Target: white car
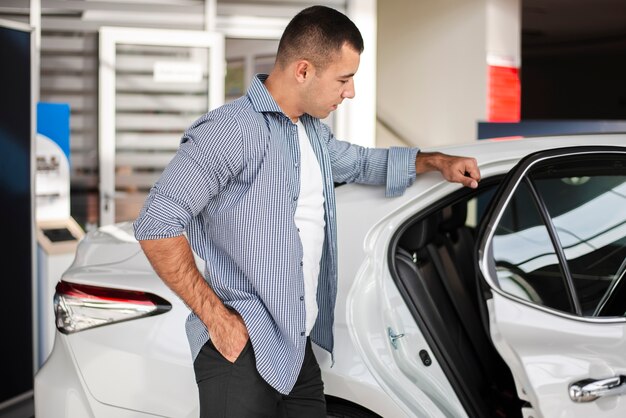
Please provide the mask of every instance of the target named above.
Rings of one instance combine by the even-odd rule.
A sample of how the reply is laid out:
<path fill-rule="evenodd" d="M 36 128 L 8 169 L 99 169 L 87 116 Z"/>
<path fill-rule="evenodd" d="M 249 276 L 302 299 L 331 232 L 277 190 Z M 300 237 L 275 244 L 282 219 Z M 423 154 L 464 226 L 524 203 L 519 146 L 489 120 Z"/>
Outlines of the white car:
<path fill-rule="evenodd" d="M 332 366 L 329 354 L 315 347 L 328 398 L 328 417 L 564 417 L 592 418 L 626 417 L 626 135 L 604 134 L 502 141 L 491 140 L 442 149 L 445 153 L 477 157 L 483 177 L 476 191 L 444 181 L 438 173 L 422 174 L 401 198 L 385 198 L 383 187 L 344 185 L 336 187 L 340 268 L 335 327 L 335 362 Z M 73 265 L 67 270 L 57 288 L 55 303 L 57 332 L 53 352 L 35 377 L 35 416 L 43 418 L 68 417 L 198 417 L 197 391 L 184 325 L 189 310 L 154 273 L 133 236 L 131 223 L 102 227 L 81 240 Z"/>

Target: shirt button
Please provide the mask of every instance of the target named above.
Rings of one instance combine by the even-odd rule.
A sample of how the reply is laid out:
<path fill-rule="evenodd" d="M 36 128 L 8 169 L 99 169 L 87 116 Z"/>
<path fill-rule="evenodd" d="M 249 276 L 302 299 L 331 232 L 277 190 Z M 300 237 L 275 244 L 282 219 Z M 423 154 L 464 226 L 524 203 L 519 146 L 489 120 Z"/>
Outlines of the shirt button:
<path fill-rule="evenodd" d="M 303 261 L 300 261 L 300 266 L 303 266 Z"/>
<path fill-rule="evenodd" d="M 298 162 L 294 163 L 294 167 L 298 168 L 296 167 L 298 167 L 298 163 L 296 163 Z"/>
<path fill-rule="evenodd" d="M 304 301 L 304 296 L 300 296 L 299 300 L 300 298 L 300 301 Z"/>
<path fill-rule="evenodd" d="M 301 332 L 300 334 L 301 336 L 305 336 L 305 332 Z"/>
<path fill-rule="evenodd" d="M 298 197 L 296 196 L 294 196 L 293 199 L 293 201 L 297 201 Z"/>

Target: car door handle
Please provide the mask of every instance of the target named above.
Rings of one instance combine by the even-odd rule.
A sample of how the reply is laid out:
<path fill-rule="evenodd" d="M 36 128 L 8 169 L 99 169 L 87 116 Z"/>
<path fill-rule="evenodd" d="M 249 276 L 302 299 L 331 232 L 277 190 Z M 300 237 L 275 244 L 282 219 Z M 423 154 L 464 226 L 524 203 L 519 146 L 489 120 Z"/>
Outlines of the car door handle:
<path fill-rule="evenodd" d="M 586 379 L 570 384 L 569 389 L 569 395 L 572 401 L 581 403 L 593 401 L 601 397 L 616 396 L 626 394 L 626 376 L 621 375 L 609 378 L 597 380 L 593 379 Z"/>

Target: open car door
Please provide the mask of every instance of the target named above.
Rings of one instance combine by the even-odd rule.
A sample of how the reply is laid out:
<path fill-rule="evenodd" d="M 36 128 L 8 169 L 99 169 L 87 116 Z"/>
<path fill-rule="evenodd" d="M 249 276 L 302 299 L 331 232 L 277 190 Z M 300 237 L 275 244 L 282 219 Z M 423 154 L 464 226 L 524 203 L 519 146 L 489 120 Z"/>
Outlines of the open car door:
<path fill-rule="evenodd" d="M 519 397 L 529 403 L 524 412 L 524 417 L 626 417 L 626 147 L 605 147 L 596 146 L 559 149 L 539 152 L 525 158 L 511 171 L 499 189 L 487 213 L 478 236 L 477 258 L 482 292 L 486 300 L 490 335 L 497 349 L 513 373 Z"/>

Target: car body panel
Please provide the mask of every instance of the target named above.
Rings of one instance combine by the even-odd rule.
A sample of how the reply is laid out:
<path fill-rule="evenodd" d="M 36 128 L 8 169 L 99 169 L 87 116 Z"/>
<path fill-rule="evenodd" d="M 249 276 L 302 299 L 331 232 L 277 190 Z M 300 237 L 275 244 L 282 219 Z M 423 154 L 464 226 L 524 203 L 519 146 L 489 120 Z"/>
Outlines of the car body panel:
<path fill-rule="evenodd" d="M 165 315 L 159 315 L 117 324 L 113 339 L 107 327 L 100 327 L 66 336 L 69 341 L 85 382 L 95 399 L 103 403 L 157 415 L 192 418 L 198 415 L 197 402 L 198 398 L 190 352 L 186 344 L 186 338 L 183 326 L 187 313 L 178 307 L 173 307 L 172 311 Z"/>
<path fill-rule="evenodd" d="M 463 417 L 467 415 L 435 357 L 431 353 L 432 365 L 424 368 L 418 354 L 422 348 L 430 351 L 424 336 L 408 310 L 391 276 L 391 268 L 388 262 L 389 244 L 398 228 L 416 214 L 453 192 L 460 189 L 458 185 L 444 182 L 438 174 L 430 173 L 420 178 L 421 193 L 408 189 L 409 197 L 400 197 L 403 201 L 401 205 L 394 204 L 394 199 L 388 199 L 380 189 L 357 185 L 338 191 L 338 240 L 347 239 L 365 243 L 362 247 L 341 245 L 339 306 L 346 290 L 347 328 L 361 357 L 377 380 L 409 416 L 427 417 L 448 416 Z M 515 159 L 501 163 L 490 162 L 481 167 L 484 177 L 489 177 L 507 172 L 514 165 Z M 398 350 L 392 347 L 388 334 L 389 327 L 398 334 L 405 334 L 397 342 Z M 344 289 L 346 277 L 357 277 L 350 283 L 350 289 Z M 367 194 L 379 193 L 363 202 L 363 195 Z M 368 207 L 367 215 L 363 213 L 362 207 Z M 363 228 L 365 221 L 371 228 Z M 364 260 L 360 266 L 355 260 Z"/>
<path fill-rule="evenodd" d="M 404 302 L 392 278 L 388 257 L 393 237 L 400 225 L 463 187 L 445 181 L 438 172 L 419 175 L 414 185 L 408 188 L 403 196 L 391 199 L 384 198 L 384 188 L 349 184 L 336 188 L 337 200 L 339 275 L 336 311 L 334 365 L 330 355 L 318 347 L 314 347 L 322 372 L 327 394 L 361 405 L 385 417 L 462 417 L 467 415 L 434 355 L 432 365 L 425 367 L 415 354 L 421 349 L 428 349 L 428 344 Z M 184 325 L 188 309 L 155 274 L 134 238 L 130 222 L 91 231 L 81 242 L 73 264 L 62 278 L 71 282 L 151 292 L 172 303 L 172 310 L 163 314 L 100 327 L 69 335 L 56 334 L 64 342 L 52 351 L 57 351 L 36 375 L 35 404 L 42 409 L 50 401 L 56 410 L 65 406 L 37 393 L 46 393 L 60 376 L 59 357 L 71 358 L 76 377 L 58 386 L 66 393 L 83 391 L 90 400 L 84 401 L 85 405 L 106 405 L 126 411 L 163 416 L 189 417 L 197 415 L 197 392 Z M 537 150 L 592 143 L 626 145 L 626 135 L 594 135 L 502 141 L 491 140 L 438 149 L 449 154 L 476 156 L 484 178 L 505 174 L 524 155 Z M 388 328 L 404 337 L 397 339 L 397 349 L 391 345 Z M 497 335 L 508 333 L 506 325 Z M 577 414 L 572 417 L 603 416 Z M 54 416 L 84 416 L 59 414 Z"/>
<path fill-rule="evenodd" d="M 80 372 L 80 366 L 74 357 L 69 343 L 65 335 L 57 333 L 52 351 L 45 364 L 38 370 L 34 384 L 34 391 L 36 395 L 34 405 L 34 412 L 36 417 L 57 418 L 96 418 L 100 417 L 115 418 L 140 418 L 161 417 L 164 415 L 156 415 L 145 413 L 144 411 L 122 408 L 117 405 L 108 405 L 97 400 L 93 397 Z M 116 382 L 119 387 L 121 382 Z"/>
<path fill-rule="evenodd" d="M 334 353 L 334 363 L 329 353 L 317 346 L 313 345 L 314 352 L 321 368 L 325 394 L 357 404 L 383 417 L 409 417 L 413 415 L 407 415 L 379 385 L 370 372 L 370 370 L 354 348 L 346 329 L 336 328 L 335 343 L 338 348 Z"/>

